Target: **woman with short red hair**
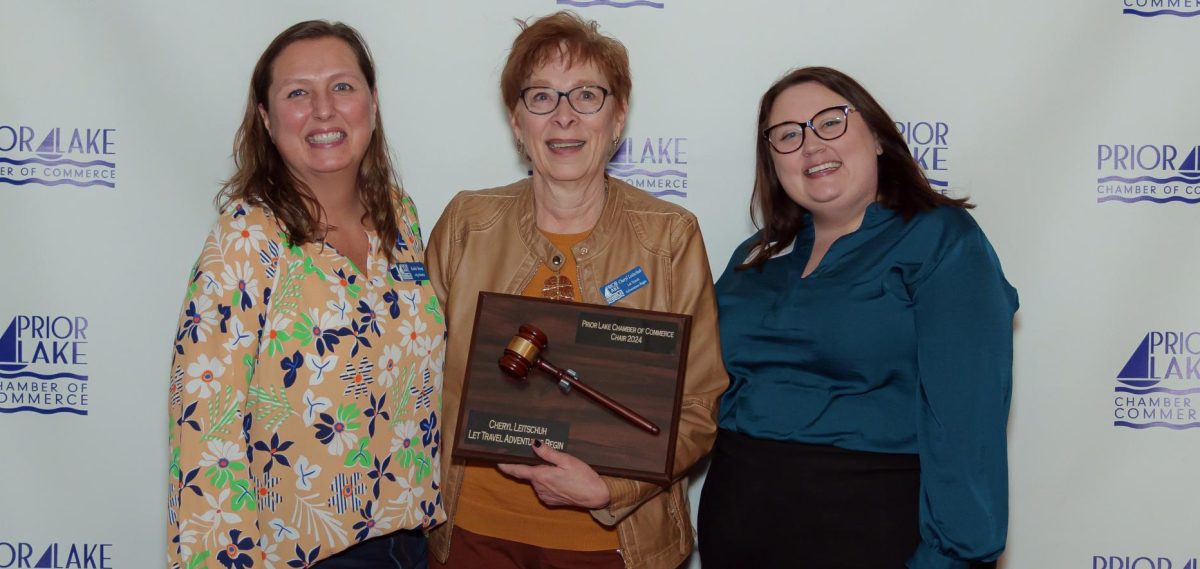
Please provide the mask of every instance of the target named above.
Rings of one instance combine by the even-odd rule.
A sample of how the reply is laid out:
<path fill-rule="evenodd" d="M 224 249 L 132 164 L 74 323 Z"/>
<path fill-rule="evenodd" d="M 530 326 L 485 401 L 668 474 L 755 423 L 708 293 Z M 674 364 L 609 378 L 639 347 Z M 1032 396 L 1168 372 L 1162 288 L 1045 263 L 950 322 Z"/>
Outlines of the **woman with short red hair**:
<path fill-rule="evenodd" d="M 529 24 L 515 40 L 500 82 L 518 152 L 529 164 L 533 175 L 503 188 L 461 193 L 449 204 L 432 233 L 428 255 L 431 279 L 445 310 L 449 334 L 444 388 L 442 493 L 450 521 L 429 535 L 432 567 L 475 568 L 566 567 L 675 568 L 688 557 L 693 541 L 686 496 L 686 471 L 710 449 L 715 431 L 715 402 L 727 381 L 718 355 L 712 279 L 696 219 L 691 213 L 606 175 L 606 165 L 619 142 L 627 112 L 631 83 L 626 51 L 620 43 L 599 33 L 595 24 L 562 11 Z M 693 318 L 673 472 L 677 478 L 667 487 L 628 479 L 602 476 L 576 457 L 536 444 L 534 451 L 547 465 L 501 465 L 451 460 L 471 331 L 480 290 L 598 304 L 606 303 L 601 288 L 637 266 L 643 270 L 649 283 L 617 301 L 617 306 L 690 314 Z"/>

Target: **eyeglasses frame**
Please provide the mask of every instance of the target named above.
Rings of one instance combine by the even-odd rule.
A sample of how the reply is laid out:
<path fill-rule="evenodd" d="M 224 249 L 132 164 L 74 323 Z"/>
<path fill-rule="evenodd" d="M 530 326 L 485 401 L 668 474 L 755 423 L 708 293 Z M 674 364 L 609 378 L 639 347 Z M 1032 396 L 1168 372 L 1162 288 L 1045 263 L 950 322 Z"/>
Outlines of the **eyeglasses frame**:
<path fill-rule="evenodd" d="M 842 104 L 829 107 L 821 110 L 814 114 L 811 118 L 804 122 L 792 121 L 784 121 L 768 127 L 764 129 L 761 133 L 764 138 L 772 149 L 779 154 L 790 154 L 799 151 L 803 146 L 806 141 L 806 134 L 805 127 L 813 132 L 816 137 L 821 140 L 830 141 L 844 136 L 848 129 L 849 124 L 848 119 L 850 113 L 857 112 L 856 108 L 849 104 Z M 847 122 L 841 134 L 829 138 L 822 137 L 813 124 L 813 120 L 822 114 L 834 109 L 841 109 Z M 788 151 L 780 151 L 771 140 L 768 133 L 775 128 L 788 124 L 794 124 L 801 127 L 801 134 L 802 138 L 800 144 L 795 149 Z"/>
<path fill-rule="evenodd" d="M 556 111 L 564 97 L 566 98 L 571 109 L 580 114 L 589 115 L 595 114 L 601 111 L 611 93 L 610 89 L 597 85 L 581 85 L 564 92 L 551 87 L 541 86 L 532 86 L 522 89 L 519 93 L 519 97 L 526 110 L 532 114 L 542 116 L 550 114 Z M 589 112 L 582 111 L 575 107 L 570 97 L 570 94 L 580 89 L 586 88 L 599 89 L 603 94 L 602 100 L 599 107 L 595 111 Z M 529 91 L 535 89 L 544 89 L 555 93 L 559 96 L 553 108 L 545 112 L 540 113 L 532 110 L 525 98 L 525 94 Z"/>

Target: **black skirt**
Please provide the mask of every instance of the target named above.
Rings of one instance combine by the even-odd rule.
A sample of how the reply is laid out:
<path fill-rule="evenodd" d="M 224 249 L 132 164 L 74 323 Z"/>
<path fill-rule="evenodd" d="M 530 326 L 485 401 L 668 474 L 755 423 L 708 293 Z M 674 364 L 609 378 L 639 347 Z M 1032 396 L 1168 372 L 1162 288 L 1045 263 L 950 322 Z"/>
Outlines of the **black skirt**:
<path fill-rule="evenodd" d="M 814 445 L 757 439 L 722 429 L 718 434 L 711 463 L 701 495 L 698 517 L 700 562 L 705 569 L 742 568 L 901 569 L 919 544 L 919 458 L 912 454 L 891 454 L 853 451 L 825 445 Z"/>

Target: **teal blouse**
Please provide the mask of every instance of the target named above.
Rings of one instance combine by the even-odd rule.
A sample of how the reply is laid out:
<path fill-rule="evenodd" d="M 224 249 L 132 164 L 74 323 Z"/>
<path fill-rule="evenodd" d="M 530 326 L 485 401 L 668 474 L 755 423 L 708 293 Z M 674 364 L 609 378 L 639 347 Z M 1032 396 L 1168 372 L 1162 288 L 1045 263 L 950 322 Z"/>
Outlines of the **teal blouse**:
<path fill-rule="evenodd" d="M 813 249 L 813 229 L 808 219 L 789 252 L 768 260 L 762 269 L 733 270 L 748 257 L 757 235 L 740 245 L 716 285 L 723 355 L 731 385 L 721 400 L 720 427 L 757 438 L 827 445 L 868 452 L 918 454 L 921 462 L 920 525 L 922 543 L 907 565 L 913 569 L 967 569 L 970 560 L 993 560 L 1003 551 L 1008 526 L 1006 428 L 1012 381 L 1012 320 L 1018 305 L 1017 291 L 1006 281 L 996 255 L 980 228 L 965 210 L 943 206 L 917 215 L 907 222 L 892 210 L 872 203 L 857 231 L 837 239 L 809 277 L 800 277 Z"/>

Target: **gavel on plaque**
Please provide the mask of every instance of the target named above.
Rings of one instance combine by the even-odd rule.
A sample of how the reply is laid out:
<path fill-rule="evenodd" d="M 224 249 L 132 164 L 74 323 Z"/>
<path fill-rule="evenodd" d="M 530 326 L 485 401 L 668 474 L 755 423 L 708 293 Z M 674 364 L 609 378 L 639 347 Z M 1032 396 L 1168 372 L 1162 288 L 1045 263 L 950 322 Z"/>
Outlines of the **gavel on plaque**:
<path fill-rule="evenodd" d="M 535 326 L 527 323 L 521 325 L 517 334 L 513 336 L 499 360 L 499 367 L 507 375 L 519 380 L 525 380 L 531 367 L 539 369 L 556 379 L 562 393 L 568 393 L 573 389 L 581 392 L 593 401 L 631 423 L 655 435 L 660 432 L 659 427 L 632 410 L 594 388 L 583 383 L 574 370 L 559 368 L 541 357 L 540 353 L 548 347 L 548 339 L 545 333 Z"/>

